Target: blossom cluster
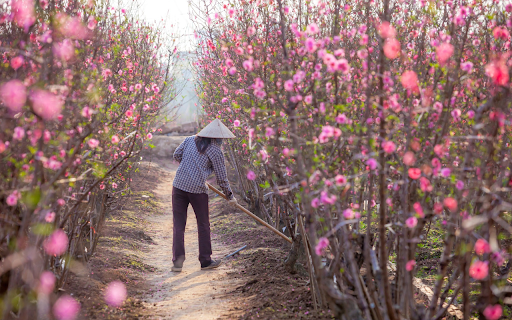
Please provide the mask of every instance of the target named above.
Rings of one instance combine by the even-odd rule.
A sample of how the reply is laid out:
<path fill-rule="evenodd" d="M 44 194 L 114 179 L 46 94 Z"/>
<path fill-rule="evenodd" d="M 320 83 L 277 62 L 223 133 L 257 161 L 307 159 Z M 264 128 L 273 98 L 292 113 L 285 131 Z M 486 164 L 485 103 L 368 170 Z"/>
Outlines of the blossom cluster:
<path fill-rule="evenodd" d="M 172 81 L 166 78 L 168 65 L 160 63 L 160 48 L 162 39 L 158 30 L 134 18 L 127 10 L 110 7 L 108 2 L 56 2 L 25 0 L 12 0 L 9 6 L 0 7 L 1 60 L 0 73 L 0 204 L 2 215 L 0 249 L 2 260 L 20 255 L 31 257 L 10 272 L 10 284 L 3 300 L 18 299 L 19 305 L 4 304 L 3 313 L 8 314 L 11 307 L 24 314 L 51 311 L 56 319 L 75 319 L 80 309 L 80 303 L 68 295 L 57 296 L 55 289 L 63 287 L 71 261 L 79 256 L 86 259 L 92 254 L 99 236 L 103 218 L 97 215 L 96 208 L 109 206 L 106 199 L 118 198 L 125 192 L 129 182 L 128 173 L 133 165 L 130 159 L 136 157 L 152 138 L 154 121 L 168 97 Z M 116 282 L 107 287 L 104 300 L 111 306 L 119 307 L 126 298 L 125 284 Z M 50 314 L 40 314 L 40 318 L 49 318 Z M 53 308 L 44 305 L 54 301 Z M 41 273 L 41 265 L 47 270 Z"/>
<path fill-rule="evenodd" d="M 470 310 L 489 320 L 501 318 L 505 286 L 499 279 L 505 279 L 511 268 L 506 266 L 511 254 L 498 239 L 511 236 L 502 226 L 508 225 L 507 209 L 512 200 L 508 191 L 512 183 L 509 164 L 512 122 L 509 67 L 512 20 L 512 5 L 493 2 L 456 3 L 451 1 L 423 1 L 415 2 L 365 1 L 343 4 L 337 1 L 289 2 L 277 1 L 229 2 L 207 18 L 206 25 L 198 24 L 197 72 L 201 80 L 200 95 L 205 112 L 210 117 L 218 117 L 231 124 L 238 138 L 234 145 L 238 170 L 247 174 L 241 176 L 241 190 L 252 190 L 241 196 L 250 202 L 265 203 L 278 220 L 285 211 L 295 231 L 304 222 L 309 243 L 316 249 L 310 252 L 318 280 L 330 300 L 341 304 L 333 293 L 332 282 L 341 292 L 346 287 L 354 288 L 356 296 L 363 293 L 351 279 L 358 279 L 361 266 L 345 243 L 350 239 L 365 236 L 379 262 L 378 269 L 387 266 L 390 252 L 398 274 L 412 278 L 417 270 L 417 254 L 433 226 L 444 236 L 437 271 L 438 275 L 427 317 L 435 316 L 445 302 L 437 303 L 441 293 L 453 290 L 461 283 L 461 292 L 470 292 L 470 282 L 456 282 L 464 277 L 463 266 L 467 266 L 467 277 L 479 282 L 481 299 L 487 301 L 486 305 L 464 301 Z M 375 298 L 361 312 L 368 312 L 370 305 L 377 305 L 376 312 L 384 312 L 392 319 L 410 317 L 408 299 L 412 297 L 412 281 L 392 284 L 385 280 L 367 288 Z M 370 269 L 371 252 L 364 252 L 366 270 Z M 401 302 L 403 315 L 387 307 Z M 253 194 L 274 197 L 274 202 L 253 198 Z M 340 267 L 350 274 L 346 277 L 332 272 Z M 324 266 L 321 256 L 327 257 L 335 266 Z M 363 294 L 353 301 L 361 302 L 373 299 Z M 390 286 L 395 288 L 396 297 L 391 301 Z M 493 270 L 503 272 L 498 280 L 493 275 Z M 447 274 L 455 277 L 451 282 L 445 281 Z M 494 285 L 501 288 L 496 291 L 489 289 Z"/>

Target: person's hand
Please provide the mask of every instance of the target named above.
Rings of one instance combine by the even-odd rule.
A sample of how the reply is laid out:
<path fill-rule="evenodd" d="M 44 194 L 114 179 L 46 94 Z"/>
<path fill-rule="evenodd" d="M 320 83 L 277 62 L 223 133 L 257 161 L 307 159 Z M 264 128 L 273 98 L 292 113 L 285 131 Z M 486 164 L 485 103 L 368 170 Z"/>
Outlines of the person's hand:
<path fill-rule="evenodd" d="M 231 198 L 233 199 L 228 200 L 229 205 L 234 206 L 232 207 L 236 207 L 238 203 L 235 197 Z"/>
<path fill-rule="evenodd" d="M 205 183 L 206 192 L 207 191 L 209 191 L 209 188 L 208 183 Z"/>

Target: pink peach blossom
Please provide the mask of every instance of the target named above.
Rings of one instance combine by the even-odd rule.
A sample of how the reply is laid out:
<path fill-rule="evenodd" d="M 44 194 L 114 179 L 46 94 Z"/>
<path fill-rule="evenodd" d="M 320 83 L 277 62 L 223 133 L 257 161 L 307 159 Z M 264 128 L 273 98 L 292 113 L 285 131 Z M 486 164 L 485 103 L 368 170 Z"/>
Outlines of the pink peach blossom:
<path fill-rule="evenodd" d="M 408 176 L 412 179 L 415 180 L 420 178 L 421 174 L 421 170 L 418 168 L 409 168 L 408 172 Z"/>
<path fill-rule="evenodd" d="M 448 43 L 444 43 L 440 45 L 439 45 L 436 50 L 437 59 L 438 59 L 440 65 L 443 66 L 453 54 L 454 52 L 454 46 Z"/>
<path fill-rule="evenodd" d="M 378 164 L 376 160 L 372 158 L 371 158 L 367 160 L 366 163 L 370 169 L 370 170 L 374 170 L 376 169 Z"/>
<path fill-rule="evenodd" d="M 350 67 L 347 60 L 345 59 L 341 59 L 336 62 L 336 69 L 337 71 L 341 71 L 344 74 L 348 74 L 350 70 Z"/>
<path fill-rule="evenodd" d="M 8 81 L 0 86 L 0 99 L 3 104 L 14 113 L 20 112 L 23 106 L 25 105 L 27 97 L 26 86 L 19 80 L 16 79 Z"/>
<path fill-rule="evenodd" d="M 451 197 L 448 197 L 443 200 L 443 204 L 446 208 L 452 212 L 456 211 L 458 206 L 457 201 L 457 200 Z"/>
<path fill-rule="evenodd" d="M 383 21 L 380 25 L 378 30 L 381 37 L 384 38 L 394 38 L 396 34 L 396 31 L 394 27 L 387 21 Z"/>
<path fill-rule="evenodd" d="M 410 90 L 414 92 L 419 92 L 419 87 L 417 74 L 413 71 L 409 70 L 403 73 L 401 77 L 401 82 L 403 87 Z"/>
<path fill-rule="evenodd" d="M 48 212 L 45 216 L 45 221 L 49 223 L 52 223 L 54 220 L 56 215 L 55 212 Z"/>
<path fill-rule="evenodd" d="M 398 57 L 399 53 L 400 55 L 401 47 L 400 42 L 396 39 L 392 38 L 394 39 L 388 39 L 386 40 L 383 48 L 384 52 L 384 54 L 387 58 L 392 60 Z"/>
<path fill-rule="evenodd" d="M 457 108 L 451 111 L 452 118 L 453 116 L 454 121 L 460 121 L 461 111 L 461 110 Z"/>
<path fill-rule="evenodd" d="M 307 38 L 305 41 L 305 46 L 306 50 L 310 53 L 312 53 L 316 51 L 318 47 L 317 46 L 315 39 L 311 38 Z"/>
<path fill-rule="evenodd" d="M 15 70 L 19 69 L 22 65 L 24 61 L 24 58 L 22 56 L 18 56 L 11 59 L 11 67 Z"/>
<path fill-rule="evenodd" d="M 245 60 L 243 63 L 243 67 L 245 70 L 250 72 L 253 71 L 254 68 L 253 63 L 251 60 Z"/>
<path fill-rule="evenodd" d="M 410 166 L 414 165 L 416 161 L 414 153 L 410 151 L 409 151 L 404 154 L 403 161 L 405 165 Z"/>
<path fill-rule="evenodd" d="M 252 171 L 250 171 L 252 170 L 248 171 L 247 175 L 247 179 L 252 181 L 253 180 L 257 179 L 256 178 L 256 174 Z"/>
<path fill-rule="evenodd" d="M 507 40 L 510 36 L 510 35 L 507 29 L 501 26 L 498 26 L 493 29 L 493 34 L 494 38 L 499 39 Z"/>
<path fill-rule="evenodd" d="M 502 251 L 498 251 L 492 252 L 491 256 L 491 260 L 499 267 L 501 267 L 505 262 L 505 258 L 504 256 L 505 254 L 503 250 Z"/>
<path fill-rule="evenodd" d="M 489 270 L 488 262 L 486 261 L 484 262 L 479 260 L 475 260 L 470 266 L 469 271 L 469 275 L 476 280 L 482 280 L 486 278 L 488 274 Z"/>
<path fill-rule="evenodd" d="M 461 63 L 461 70 L 462 70 L 468 73 L 471 73 L 473 69 L 473 63 L 468 61 L 469 62 L 465 62 Z"/>
<path fill-rule="evenodd" d="M 410 218 L 406 219 L 406 226 L 411 229 L 415 227 L 417 225 L 418 221 L 416 217 L 408 217 Z"/>
<path fill-rule="evenodd" d="M 324 191 L 320 193 L 322 194 L 321 195 L 320 199 L 322 203 L 332 205 L 334 204 L 337 198 L 335 195 L 329 195 L 328 192 Z"/>
<path fill-rule="evenodd" d="M 284 87 L 286 91 L 292 91 L 293 89 L 294 84 L 293 80 L 287 80 L 286 82 L 285 80 Z"/>
<path fill-rule="evenodd" d="M 123 304 L 126 299 L 127 295 L 127 291 L 125 286 L 122 282 L 118 281 L 114 281 L 110 283 L 109 284 L 106 289 L 104 295 L 105 302 L 109 305 L 113 307 L 119 307 Z"/>
<path fill-rule="evenodd" d="M 306 28 L 306 32 L 311 35 L 314 35 L 318 33 L 319 32 L 319 28 L 317 24 L 315 23 L 310 23 Z"/>
<path fill-rule="evenodd" d="M 394 142 L 392 141 L 383 141 L 381 145 L 385 153 L 391 154 L 392 153 L 396 150 L 396 146 Z"/>
<path fill-rule="evenodd" d="M 34 5 L 34 0 L 11 0 L 11 11 L 13 15 L 13 20 L 19 27 L 24 28 L 24 32 L 28 32 L 29 28 L 35 23 L 36 19 Z"/>
<path fill-rule="evenodd" d="M 15 190 L 8 196 L 7 197 L 6 201 L 7 205 L 11 206 L 15 206 L 16 205 L 19 198 L 21 198 L 19 191 Z"/>
<path fill-rule="evenodd" d="M 485 254 L 490 252 L 490 246 L 488 242 L 486 240 L 482 239 L 478 239 L 475 243 L 474 248 L 476 254 L 481 255 Z"/>
<path fill-rule="evenodd" d="M 43 242 L 43 246 L 46 252 L 50 255 L 60 255 L 64 253 L 67 249 L 68 245 L 68 238 L 65 232 L 61 229 L 57 229 Z"/>
<path fill-rule="evenodd" d="M 414 260 L 409 260 L 406 264 L 406 270 L 409 271 L 409 272 L 413 270 L 416 265 L 416 261 Z"/>
<path fill-rule="evenodd" d="M 413 207 L 415 211 L 418 215 L 419 217 L 424 218 L 425 215 L 422 206 L 421 208 L 421 204 L 418 202 L 417 202 L 413 204 Z"/>
<path fill-rule="evenodd" d="M 90 32 L 88 28 L 82 23 L 81 19 L 77 16 L 72 17 L 61 13 L 57 18 L 59 22 L 59 30 L 61 34 L 65 37 L 73 39 L 82 40 L 89 38 Z"/>
<path fill-rule="evenodd" d="M 338 114 L 340 115 L 336 116 L 336 122 L 340 124 L 344 124 L 348 123 L 348 119 L 345 114 Z"/>
<path fill-rule="evenodd" d="M 247 30 L 247 36 L 249 36 L 249 37 L 255 34 L 256 32 L 256 28 L 252 26 L 250 26 Z"/>
<path fill-rule="evenodd" d="M 75 53 L 74 46 L 71 40 L 69 39 L 65 39 L 61 42 L 55 43 L 53 45 L 53 49 L 52 49 L 55 56 L 59 59 L 64 61 L 68 61 L 72 59 Z"/>
<path fill-rule="evenodd" d="M 448 168 L 445 168 L 441 169 L 441 175 L 446 178 L 450 176 L 451 172 L 452 171 Z"/>
<path fill-rule="evenodd" d="M 343 211 L 343 215 L 345 219 L 350 220 L 350 219 L 354 219 L 355 215 L 355 213 L 352 209 L 348 208 Z"/>
<path fill-rule="evenodd" d="M 52 93 L 44 90 L 38 89 L 34 89 L 30 94 L 30 98 L 34 112 L 38 115 L 44 120 L 50 120 L 54 119 L 61 113 L 63 106 L 64 102 L 58 97 Z"/>
<path fill-rule="evenodd" d="M 55 303 L 53 307 L 53 313 L 57 320 L 72 320 L 76 319 L 80 310 L 80 305 L 75 299 L 68 295 L 64 295 L 59 298 Z"/>
<path fill-rule="evenodd" d="M 484 309 L 483 314 L 486 318 L 488 320 L 499 320 L 502 316 L 503 313 L 502 306 L 498 304 L 494 305 L 489 305 Z"/>
<path fill-rule="evenodd" d="M 23 128 L 19 127 L 15 127 L 14 129 L 13 138 L 15 140 L 22 140 L 25 136 L 25 130 Z"/>
<path fill-rule="evenodd" d="M 92 16 L 89 16 L 88 20 L 87 27 L 89 30 L 94 30 L 97 24 L 97 20 Z"/>
<path fill-rule="evenodd" d="M 500 85 L 503 86 L 507 84 L 509 80 L 509 75 L 508 68 L 502 60 L 497 60 L 499 61 L 494 61 L 487 65 L 486 64 L 485 71 L 487 76 L 491 78 L 496 85 Z"/>
<path fill-rule="evenodd" d="M 347 180 L 345 176 L 341 175 L 338 174 L 335 178 L 336 185 L 341 186 L 345 184 L 346 184 Z"/>
<path fill-rule="evenodd" d="M 99 141 L 96 139 L 89 139 L 88 142 L 89 147 L 93 149 L 98 147 L 99 145 Z"/>
<path fill-rule="evenodd" d="M 329 245 L 329 241 L 327 238 L 323 237 L 321 237 L 318 242 L 315 248 L 315 253 L 319 256 L 323 255 L 323 254 L 325 250 Z"/>
<path fill-rule="evenodd" d="M 436 202 L 435 204 L 434 202 L 434 213 L 437 214 L 441 214 L 443 211 L 443 205 L 440 203 Z"/>

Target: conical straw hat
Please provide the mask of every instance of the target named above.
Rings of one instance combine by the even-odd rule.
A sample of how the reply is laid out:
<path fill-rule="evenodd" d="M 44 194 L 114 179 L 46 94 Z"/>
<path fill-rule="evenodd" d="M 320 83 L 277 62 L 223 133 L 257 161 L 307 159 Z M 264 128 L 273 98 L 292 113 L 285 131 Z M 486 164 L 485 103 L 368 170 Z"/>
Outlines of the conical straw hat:
<path fill-rule="evenodd" d="M 215 119 L 198 133 L 197 132 L 197 136 L 203 137 L 214 138 L 235 138 L 235 136 L 219 119 Z"/>

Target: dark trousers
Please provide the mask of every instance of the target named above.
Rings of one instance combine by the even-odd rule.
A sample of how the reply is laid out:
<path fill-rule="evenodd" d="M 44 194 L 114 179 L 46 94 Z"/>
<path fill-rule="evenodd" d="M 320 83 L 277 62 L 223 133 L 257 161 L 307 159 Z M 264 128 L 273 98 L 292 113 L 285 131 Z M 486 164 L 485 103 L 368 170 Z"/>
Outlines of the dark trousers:
<path fill-rule="evenodd" d="M 199 260 L 202 267 L 208 265 L 211 260 L 212 248 L 211 249 L 210 227 L 208 201 L 208 196 L 205 192 L 200 194 L 190 193 L 173 187 L 172 194 L 173 222 L 173 262 L 180 264 L 185 260 L 185 249 L 184 236 L 187 218 L 187 213 L 188 205 L 191 204 L 196 216 L 198 232 L 199 248 Z"/>

